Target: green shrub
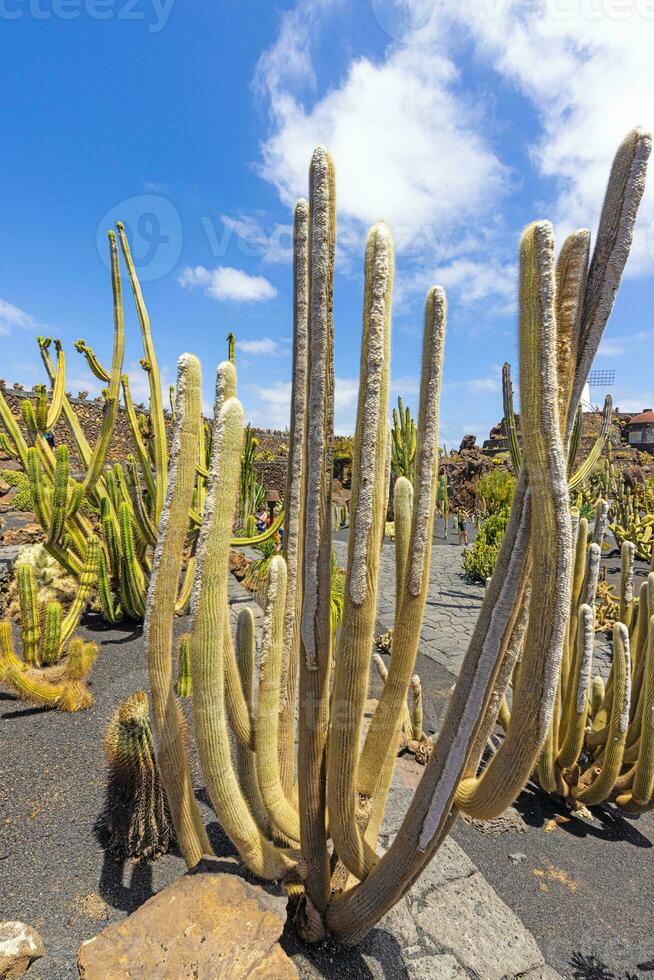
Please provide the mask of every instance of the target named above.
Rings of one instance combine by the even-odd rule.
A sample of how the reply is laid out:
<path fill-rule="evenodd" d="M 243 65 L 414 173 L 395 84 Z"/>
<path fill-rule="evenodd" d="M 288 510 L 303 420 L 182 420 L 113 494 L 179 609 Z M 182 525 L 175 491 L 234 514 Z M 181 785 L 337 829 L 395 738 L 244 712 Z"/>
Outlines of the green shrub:
<path fill-rule="evenodd" d="M 476 498 L 482 512 L 491 515 L 498 514 L 512 503 L 515 490 L 515 478 L 508 470 L 497 467 L 482 475 L 475 490 Z"/>
<path fill-rule="evenodd" d="M 0 477 L 9 485 L 18 489 L 12 503 L 14 510 L 19 511 L 33 511 L 33 501 L 28 476 L 21 471 L 7 470 L 0 471 Z"/>
<path fill-rule="evenodd" d="M 509 514 L 509 507 L 505 506 L 501 511 L 488 517 L 479 530 L 475 541 L 470 548 L 463 549 L 463 567 L 466 574 L 474 581 L 485 582 L 492 574 L 502 540 L 507 526 Z"/>

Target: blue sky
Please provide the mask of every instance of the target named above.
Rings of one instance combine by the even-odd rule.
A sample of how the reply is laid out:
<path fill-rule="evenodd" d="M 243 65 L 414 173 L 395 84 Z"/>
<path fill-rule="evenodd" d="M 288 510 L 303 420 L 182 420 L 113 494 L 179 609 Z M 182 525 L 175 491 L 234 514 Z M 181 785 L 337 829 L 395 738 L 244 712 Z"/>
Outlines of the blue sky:
<path fill-rule="evenodd" d="M 339 240 L 335 293 L 337 430 L 352 431 L 356 395 L 365 232 L 375 220 L 386 219 L 394 230 L 397 259 L 393 329 L 393 391 L 415 407 L 423 298 L 430 284 L 444 284 L 449 303 L 441 439 L 450 447 L 471 431 L 482 439 L 501 414 L 501 362 L 516 361 L 516 256 L 520 229 L 533 218 L 553 220 L 559 241 L 572 227 L 595 227 L 612 153 L 633 125 L 654 126 L 654 0 L 478 0 L 473 19 L 464 0 L 300 0 L 296 3 L 168 0 L 0 0 L 0 172 L 3 190 L 3 232 L 0 236 L 0 376 L 29 386 L 43 379 L 35 339 L 39 332 L 61 337 L 70 353 L 69 388 L 98 390 L 71 344 L 81 336 L 108 362 L 111 343 L 111 297 L 105 231 L 120 216 L 130 228 L 165 384 L 174 379 L 177 354 L 190 349 L 203 359 L 206 403 L 229 330 L 237 333 L 240 394 L 249 420 L 282 429 L 288 420 L 292 291 L 289 235 L 293 202 L 306 192 L 310 151 L 319 141 L 330 147 L 336 162 Z M 637 409 L 654 404 L 650 353 L 654 336 L 654 178 L 646 193 L 627 274 L 596 366 L 616 368 L 615 402 L 623 409 Z M 144 391 L 137 320 L 127 294 L 127 363 L 138 398 Z"/>

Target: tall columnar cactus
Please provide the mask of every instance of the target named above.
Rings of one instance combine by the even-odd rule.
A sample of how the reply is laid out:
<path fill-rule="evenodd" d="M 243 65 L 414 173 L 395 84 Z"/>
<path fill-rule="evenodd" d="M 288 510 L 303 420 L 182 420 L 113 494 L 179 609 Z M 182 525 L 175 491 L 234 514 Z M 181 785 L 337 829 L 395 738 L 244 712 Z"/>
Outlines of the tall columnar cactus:
<path fill-rule="evenodd" d="M 105 735 L 105 746 L 108 769 L 108 786 L 102 822 L 108 834 L 110 849 L 122 858 L 152 859 L 168 851 L 173 834 L 166 800 L 156 762 L 153 740 L 148 711 L 148 697 L 144 691 L 139 691 L 123 700 L 112 716 Z"/>
<path fill-rule="evenodd" d="M 237 657 L 229 625 L 227 588 L 229 532 L 237 504 L 244 415 L 233 390 L 216 416 L 207 502 L 198 548 L 191 647 L 192 694 L 197 744 L 209 794 L 217 816 L 247 865 L 264 878 L 288 877 L 302 892 L 295 923 L 308 941 L 330 934 L 347 943 L 357 943 L 411 886 L 444 839 L 459 812 L 485 818 L 500 814 L 526 783 L 541 757 L 551 727 L 562 661 L 571 676 L 579 648 L 584 657 L 588 613 L 582 610 L 575 630 L 568 625 L 574 580 L 566 459 L 580 392 L 601 337 L 628 251 L 650 147 L 649 137 L 636 131 L 623 142 L 614 165 L 588 276 L 588 235 L 574 232 L 555 268 L 552 226 L 535 222 L 523 234 L 520 256 L 520 386 L 525 453 L 505 537 L 443 725 L 401 828 L 385 854 L 378 853 L 377 844 L 413 674 L 426 598 L 438 471 L 438 416 L 446 314 L 445 292 L 434 286 L 426 298 L 413 490 L 403 477 L 396 482 L 396 603 L 393 650 L 384 687 L 362 744 L 362 721 L 367 692 L 390 459 L 387 417 L 393 256 L 390 230 L 383 224 L 372 228 L 366 250 L 360 385 L 353 463 L 353 492 L 343 619 L 333 658 L 329 609 L 333 414 L 333 339 L 332 306 L 335 218 L 333 165 L 324 147 L 316 150 L 311 164 L 309 205 L 297 205 L 295 231 L 294 436 L 304 427 L 304 440 L 292 439 L 287 528 L 293 543 L 271 562 L 262 644 L 263 658 L 256 706 L 252 683 L 253 643 L 251 618 L 239 620 Z M 181 847 L 190 866 L 210 849 L 195 801 L 172 701 L 171 633 L 181 540 L 192 482 L 187 441 L 177 434 L 174 466 L 148 598 L 148 652 L 159 759 Z M 628 660 L 622 625 L 608 729 L 622 739 Z M 506 738 L 481 773 L 480 760 L 519 659 Z M 178 406 L 177 433 L 199 426 L 199 397 Z M 296 670 L 299 678 L 297 784 L 292 724 Z M 198 364 L 186 354 L 181 363 L 180 391 L 188 390 L 187 376 Z M 643 767 L 637 783 L 638 802 L 648 788 L 649 773 Z M 420 729 L 419 684 L 412 679 L 417 708 L 411 724 Z M 606 765 L 615 768 L 618 751 L 609 746 Z M 239 745 L 235 769 L 230 748 L 230 733 Z M 575 362 L 560 372 L 564 348 Z M 643 673 L 643 690 L 651 690 L 649 673 Z"/>

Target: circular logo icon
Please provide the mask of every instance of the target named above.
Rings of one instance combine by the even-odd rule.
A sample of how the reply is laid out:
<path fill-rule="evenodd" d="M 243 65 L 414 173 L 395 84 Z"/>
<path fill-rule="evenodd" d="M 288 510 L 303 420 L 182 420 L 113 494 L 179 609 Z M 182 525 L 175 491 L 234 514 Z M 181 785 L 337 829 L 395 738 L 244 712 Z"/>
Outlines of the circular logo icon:
<path fill-rule="evenodd" d="M 393 39 L 407 43 L 419 43 L 420 39 L 416 35 L 427 26 L 438 4 L 431 0 L 371 0 L 372 7 L 375 18 L 384 32 Z"/>
<path fill-rule="evenodd" d="M 181 254 L 183 237 L 180 216 L 174 205 L 167 198 L 152 194 L 144 194 L 125 199 L 108 210 L 98 225 L 96 239 L 99 254 L 106 266 L 110 265 L 107 231 L 115 226 L 117 221 L 123 222 L 139 280 L 145 282 L 163 278 L 175 268 Z"/>

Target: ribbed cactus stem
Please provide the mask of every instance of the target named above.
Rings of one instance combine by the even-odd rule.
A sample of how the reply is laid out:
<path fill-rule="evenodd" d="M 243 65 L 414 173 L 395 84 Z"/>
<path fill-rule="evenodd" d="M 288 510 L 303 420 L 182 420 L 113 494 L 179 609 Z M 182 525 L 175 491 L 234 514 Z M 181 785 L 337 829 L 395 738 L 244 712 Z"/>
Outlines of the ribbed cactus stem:
<path fill-rule="evenodd" d="M 307 200 L 302 199 L 297 202 L 294 213 L 293 248 L 293 359 L 291 405 L 291 419 L 286 490 L 286 511 L 284 529 L 284 555 L 287 567 L 287 596 L 284 623 L 284 636 L 281 690 L 280 741 L 279 749 L 282 785 L 287 798 L 292 792 L 295 780 L 295 723 L 299 670 L 300 642 L 299 627 L 302 611 L 305 451 L 307 403 L 309 270 L 309 206 Z"/>
<path fill-rule="evenodd" d="M 262 834 L 267 838 L 271 838 L 271 826 L 270 819 L 259 788 L 257 753 L 237 739 L 235 749 L 239 784 L 253 818 Z M 236 641 L 237 660 L 241 683 L 245 699 L 251 719 L 251 725 L 254 730 L 254 693 L 253 689 L 255 666 L 255 628 L 253 612 L 249 606 L 240 611 L 237 622 Z"/>
<path fill-rule="evenodd" d="M 611 713 L 606 740 L 600 760 L 601 768 L 594 781 L 587 785 L 573 788 L 573 796 L 577 801 L 587 806 L 597 805 L 608 799 L 621 770 L 629 720 L 631 681 L 631 673 L 628 630 L 623 623 L 615 623 L 613 631 L 613 664 L 612 668 L 613 688 L 613 696 Z"/>
<path fill-rule="evenodd" d="M 573 681 L 570 685 L 569 703 L 564 701 L 564 715 L 567 710 L 567 731 L 557 759 L 559 767 L 564 769 L 572 765 L 578 759 L 583 747 L 584 736 L 589 702 L 590 677 L 592 668 L 592 657 L 594 638 L 594 614 L 590 605 L 582 604 L 579 610 L 579 624 L 576 655 L 572 663 L 571 674 Z"/>
<path fill-rule="evenodd" d="M 166 495 L 167 477 L 167 443 L 161 386 L 157 359 L 151 335 L 149 318 L 122 221 L 117 226 L 121 246 L 127 267 L 141 330 L 143 347 L 147 369 L 150 399 L 150 422 L 152 426 L 156 493 L 154 509 L 154 523 L 158 524 Z"/>
<path fill-rule="evenodd" d="M 389 228 L 380 223 L 369 234 L 366 254 L 359 399 L 353 453 L 351 514 L 344 610 L 337 651 L 332 698 L 332 711 L 339 720 L 331 729 L 327 785 L 331 833 L 338 856 L 352 873 L 362 879 L 377 860 L 374 850 L 367 845 L 360 830 L 360 816 L 356 810 L 356 781 L 359 744 L 368 684 L 370 653 L 374 634 L 380 553 L 379 542 L 385 524 L 387 409 L 390 378 L 390 336 L 393 276 L 393 248 Z"/>
<path fill-rule="evenodd" d="M 215 424 L 213 455 L 204 521 L 199 540 L 196 584 L 192 602 L 194 625 L 191 653 L 194 692 L 193 709 L 197 743 L 210 797 L 219 821 L 247 863 L 256 873 L 265 878 L 282 878 L 292 865 L 282 851 L 263 838 L 251 815 L 232 766 L 225 700 L 224 657 L 225 635 L 229 627 L 227 601 L 228 553 L 238 490 L 243 429 L 243 412 L 239 402 L 231 397 L 224 404 Z"/>
<path fill-rule="evenodd" d="M 532 524 L 532 593 L 521 669 L 514 695 L 511 722 L 506 738 L 480 778 L 463 780 L 456 794 L 457 807 L 475 817 L 485 819 L 502 812 L 526 782 L 547 735 L 556 694 L 566 623 L 570 609 L 571 537 L 566 468 L 559 425 L 556 371 L 556 326 L 554 311 L 553 233 L 548 221 L 530 225 L 522 236 L 520 275 L 520 386 L 525 458 L 533 507 L 539 518 Z"/>
<path fill-rule="evenodd" d="M 195 797 L 185 748 L 174 699 L 171 649 L 172 651 L 174 607 L 182 564 L 182 556 L 195 477 L 197 434 L 201 419 L 201 374 L 199 362 L 191 355 L 182 355 L 178 367 L 177 398 L 177 418 L 171 454 L 170 478 L 149 587 L 145 625 L 145 639 L 151 690 L 154 727 L 157 743 L 157 756 L 179 844 L 187 864 L 192 867 L 205 855 L 212 852 Z"/>
<path fill-rule="evenodd" d="M 17 565 L 17 579 L 21 621 L 21 637 L 25 662 L 30 665 L 36 666 L 40 664 L 40 644 L 41 634 L 37 598 L 37 587 L 33 567 L 29 564 L 25 563 Z"/>
<path fill-rule="evenodd" d="M 286 798 L 281 783 L 278 753 L 279 707 L 283 637 L 283 624 L 286 595 L 286 567 L 283 557 L 277 554 L 270 562 L 267 589 L 266 609 L 263 626 L 259 690 L 256 718 L 256 743 L 257 771 L 260 791 L 272 825 L 288 839 L 299 841 L 300 834 L 298 813 L 292 803 Z"/>
<path fill-rule="evenodd" d="M 410 679 L 413 674 L 427 594 L 436 488 L 438 481 L 438 438 L 440 391 L 445 337 L 446 304 L 444 291 L 439 287 L 435 287 L 426 295 L 416 456 L 411 533 L 407 554 L 403 590 L 399 596 L 395 619 L 393 649 L 388 680 L 381 694 L 378 708 L 373 717 L 365 740 L 357 773 L 357 790 L 363 797 L 373 797 L 379 792 L 384 799 L 390 786 L 379 786 L 380 767 L 379 760 L 395 752 Z"/>
<path fill-rule="evenodd" d="M 310 172 L 308 379 L 305 484 L 303 595 L 301 627 L 298 774 L 302 854 L 307 865 L 306 897 L 320 916 L 326 909 L 330 892 L 330 874 L 325 825 L 326 792 L 325 781 L 325 758 L 328 728 L 329 673 L 331 654 L 330 592 L 331 584 L 331 527 L 332 449 L 334 381 L 333 368 L 333 278 L 335 249 L 336 217 L 333 161 L 323 146 L 314 150 Z"/>
<path fill-rule="evenodd" d="M 178 696 L 182 698 L 187 698 L 191 696 L 192 692 L 192 679 L 190 661 L 191 633 L 186 633 L 181 636 L 179 646 L 179 663 L 177 679 L 175 689 Z"/>
<path fill-rule="evenodd" d="M 110 230 L 109 235 L 112 285 L 114 309 L 114 342 L 110 377 L 105 398 L 105 407 L 99 434 L 89 462 L 83 485 L 87 494 L 94 490 L 102 474 L 111 437 L 119 405 L 120 383 L 124 351 L 124 315 L 122 299 L 122 286 L 115 234 Z"/>
<path fill-rule="evenodd" d="M 423 723 L 423 715 L 422 688 L 420 679 L 418 675 L 414 674 L 411 680 L 411 689 L 413 704 L 412 721 L 413 739 L 421 743 L 424 736 Z"/>

